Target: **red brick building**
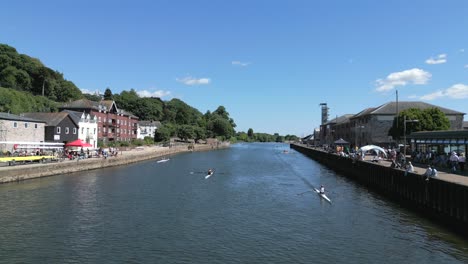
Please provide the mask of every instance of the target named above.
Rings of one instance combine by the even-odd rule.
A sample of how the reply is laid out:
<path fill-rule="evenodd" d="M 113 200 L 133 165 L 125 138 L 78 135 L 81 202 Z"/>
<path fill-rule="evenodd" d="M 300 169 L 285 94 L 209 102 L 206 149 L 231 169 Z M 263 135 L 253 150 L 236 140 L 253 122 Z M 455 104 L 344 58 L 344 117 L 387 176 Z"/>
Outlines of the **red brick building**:
<path fill-rule="evenodd" d="M 85 99 L 82 99 L 65 104 L 58 109 L 63 110 L 71 110 L 81 112 L 89 113 L 97 116 L 98 122 L 98 140 L 102 142 L 117 141 L 129 141 L 137 138 L 138 121 L 138 117 L 130 113 L 120 109 L 118 109 L 116 103 L 111 100 L 104 100 L 97 102 Z"/>

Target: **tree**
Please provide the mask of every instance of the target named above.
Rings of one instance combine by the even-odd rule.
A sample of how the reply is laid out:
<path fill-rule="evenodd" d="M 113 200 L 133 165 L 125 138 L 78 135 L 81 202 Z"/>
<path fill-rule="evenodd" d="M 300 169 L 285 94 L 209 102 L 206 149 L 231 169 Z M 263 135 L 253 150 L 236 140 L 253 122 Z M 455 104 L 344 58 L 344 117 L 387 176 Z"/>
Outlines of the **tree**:
<path fill-rule="evenodd" d="M 170 127 L 166 126 L 162 126 L 155 131 L 154 141 L 157 142 L 162 142 L 167 141 L 169 140 L 171 136 L 171 132 L 172 132 Z"/>
<path fill-rule="evenodd" d="M 177 130 L 177 136 L 183 140 L 186 141 L 189 139 L 194 139 L 196 135 L 194 127 L 190 125 L 180 125 Z"/>
<path fill-rule="evenodd" d="M 254 136 L 254 132 L 252 128 L 249 128 L 247 134 L 249 138 L 253 138 Z"/>
<path fill-rule="evenodd" d="M 404 120 L 418 120 L 418 122 L 406 122 L 406 135 L 419 131 L 427 131 L 446 130 L 450 128 L 450 122 L 443 112 L 438 108 L 430 108 L 422 110 L 417 108 L 411 108 L 400 112 L 398 116 L 398 127 L 397 124 L 397 117 L 394 118 L 393 124 L 388 133 L 388 135 L 393 137 L 395 139 L 401 139 L 404 135 L 404 129 L 405 127 Z"/>
<path fill-rule="evenodd" d="M 111 89 L 108 87 L 107 87 L 104 93 L 104 100 L 113 100 L 113 95 Z"/>

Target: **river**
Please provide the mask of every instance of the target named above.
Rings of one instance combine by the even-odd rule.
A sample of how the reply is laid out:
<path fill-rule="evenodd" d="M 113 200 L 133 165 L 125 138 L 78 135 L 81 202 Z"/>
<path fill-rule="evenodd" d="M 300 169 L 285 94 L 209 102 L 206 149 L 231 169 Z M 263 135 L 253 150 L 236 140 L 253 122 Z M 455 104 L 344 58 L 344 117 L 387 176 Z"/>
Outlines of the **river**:
<path fill-rule="evenodd" d="M 344 177 L 336 174 L 320 164 L 280 143 L 233 144 L 229 149 L 179 154 L 162 163 L 149 161 L 123 166 L 0 185 L 0 263 L 328 263 L 468 263 L 468 241 L 463 238 Z M 310 190 L 321 185 L 325 185 L 331 204 Z M 204 179 L 208 168 L 214 168 L 215 174 L 208 179 Z"/>

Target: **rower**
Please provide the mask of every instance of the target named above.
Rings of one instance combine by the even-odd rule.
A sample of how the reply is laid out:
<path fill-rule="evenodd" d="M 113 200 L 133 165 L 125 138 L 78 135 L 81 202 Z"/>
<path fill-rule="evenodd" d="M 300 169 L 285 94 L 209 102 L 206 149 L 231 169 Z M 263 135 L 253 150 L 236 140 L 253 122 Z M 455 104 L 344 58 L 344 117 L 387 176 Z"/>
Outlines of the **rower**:
<path fill-rule="evenodd" d="M 211 169 L 210 170 L 209 168 L 208 173 L 210 176 L 213 172 L 213 170 Z"/>
<path fill-rule="evenodd" d="M 324 194 L 325 193 L 325 189 L 323 185 L 321 185 L 320 190 L 320 194 Z"/>

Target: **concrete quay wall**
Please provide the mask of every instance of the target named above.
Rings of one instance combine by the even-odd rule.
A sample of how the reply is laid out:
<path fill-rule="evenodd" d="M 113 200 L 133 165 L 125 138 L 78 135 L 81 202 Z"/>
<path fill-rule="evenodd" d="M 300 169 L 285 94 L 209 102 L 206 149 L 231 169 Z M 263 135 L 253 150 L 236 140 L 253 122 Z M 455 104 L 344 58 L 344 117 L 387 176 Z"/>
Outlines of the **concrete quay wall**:
<path fill-rule="evenodd" d="M 445 225 L 466 237 L 468 233 L 468 186 L 465 185 L 432 178 L 427 182 L 422 175 L 411 173 L 407 175 L 403 171 L 367 161 L 354 161 L 353 159 L 328 153 L 305 146 L 296 144 L 291 144 L 291 148 L 305 155 L 332 169 L 341 175 L 354 180 L 366 186 L 370 189 L 393 199 L 403 206 L 410 208 L 429 217 L 437 222 Z"/>
<path fill-rule="evenodd" d="M 25 180 L 64 174 L 82 171 L 99 169 L 108 167 L 125 165 L 146 160 L 155 159 L 159 157 L 167 157 L 167 156 L 190 151 L 187 146 L 175 146 L 177 147 L 166 148 L 147 147 L 140 150 L 135 150 L 119 152 L 118 157 L 98 158 L 91 158 L 87 159 L 57 162 L 35 164 L 31 164 L 0 167 L 0 183 L 16 182 Z M 229 144 L 225 144 L 215 147 L 210 145 L 196 144 L 194 151 L 206 151 L 221 148 L 225 148 L 229 146 Z"/>

